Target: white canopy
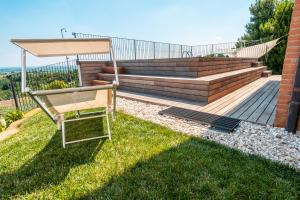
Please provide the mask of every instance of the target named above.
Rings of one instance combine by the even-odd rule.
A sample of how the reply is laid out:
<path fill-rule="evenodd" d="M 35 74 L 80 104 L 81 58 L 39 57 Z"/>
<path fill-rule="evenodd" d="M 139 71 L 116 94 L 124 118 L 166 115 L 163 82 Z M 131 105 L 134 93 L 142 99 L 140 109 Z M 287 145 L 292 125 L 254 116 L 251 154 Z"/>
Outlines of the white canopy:
<path fill-rule="evenodd" d="M 256 58 L 259 58 L 263 56 L 271 50 L 276 46 L 279 39 L 277 39 L 264 43 L 251 46 L 242 48 L 237 50 L 235 56 L 236 57 Z"/>
<path fill-rule="evenodd" d="M 35 56 L 39 57 L 62 56 L 92 54 L 98 54 L 109 53 L 111 45 L 111 40 L 107 38 L 103 39 L 96 39 L 91 39 L 12 39 L 11 42 Z"/>

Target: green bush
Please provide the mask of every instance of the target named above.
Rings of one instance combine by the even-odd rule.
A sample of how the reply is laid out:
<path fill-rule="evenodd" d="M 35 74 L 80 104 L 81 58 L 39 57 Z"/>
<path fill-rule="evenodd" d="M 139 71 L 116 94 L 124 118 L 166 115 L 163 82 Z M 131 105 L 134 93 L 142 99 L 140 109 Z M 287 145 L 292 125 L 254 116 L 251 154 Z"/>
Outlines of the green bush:
<path fill-rule="evenodd" d="M 268 68 L 272 70 L 274 74 L 281 74 L 284 60 L 285 53 L 287 45 L 287 36 L 289 32 L 290 25 L 294 2 L 293 0 L 256 0 L 249 8 L 251 16 L 250 17 L 250 22 L 246 26 L 246 33 L 239 39 L 248 41 L 255 40 L 260 40 L 269 41 L 277 38 L 281 38 L 280 43 L 265 56 L 261 59 Z"/>
<path fill-rule="evenodd" d="M 55 80 L 51 82 L 47 87 L 47 89 L 59 89 L 68 88 L 68 84 L 62 80 Z"/>
<path fill-rule="evenodd" d="M 229 56 L 226 56 L 222 53 L 219 53 L 215 54 L 209 54 L 203 57 L 208 58 L 224 58 Z"/>
<path fill-rule="evenodd" d="M 0 119 L 0 132 L 4 131 L 6 128 L 7 127 L 6 122 L 3 116 L 1 114 Z"/>
<path fill-rule="evenodd" d="M 11 111 L 6 114 L 5 119 L 7 126 L 8 126 L 15 121 L 16 121 L 23 118 L 23 113 L 19 110 L 14 110 L 16 111 Z"/>

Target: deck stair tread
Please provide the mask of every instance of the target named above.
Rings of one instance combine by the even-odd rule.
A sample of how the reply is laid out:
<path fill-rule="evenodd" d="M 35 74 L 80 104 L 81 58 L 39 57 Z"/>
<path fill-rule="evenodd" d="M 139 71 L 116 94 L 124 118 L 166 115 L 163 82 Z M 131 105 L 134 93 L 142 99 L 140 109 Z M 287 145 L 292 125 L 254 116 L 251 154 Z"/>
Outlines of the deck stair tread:
<path fill-rule="evenodd" d="M 148 75 L 144 75 L 124 74 L 119 74 L 119 77 L 122 78 L 132 78 L 151 79 L 165 79 L 172 80 L 189 81 L 205 83 L 208 83 L 212 81 L 223 79 L 228 77 L 235 76 L 246 73 L 251 72 L 258 70 L 262 70 L 266 68 L 264 66 L 262 67 L 254 67 L 238 70 L 212 75 L 206 76 L 198 78 L 182 77 L 162 76 Z M 102 73 L 97 73 L 101 76 L 111 76 L 113 75 Z"/>
<path fill-rule="evenodd" d="M 252 67 L 257 67 L 265 65 L 263 63 L 263 62 L 253 62 L 252 65 Z"/>
<path fill-rule="evenodd" d="M 262 71 L 264 71 L 266 67 L 263 66 L 259 67 L 251 67 L 244 69 L 217 74 L 198 78 L 157 76 L 125 74 L 119 74 L 120 84 L 119 88 L 123 90 L 134 91 L 141 93 L 151 93 L 159 95 L 163 95 L 171 97 L 181 98 L 191 100 L 208 102 L 212 102 L 229 93 L 240 88 L 241 87 L 254 81 L 261 77 Z M 114 77 L 112 74 L 98 73 L 98 78 L 107 81 L 111 81 Z"/>
<path fill-rule="evenodd" d="M 208 76 L 204 76 L 204 77 L 197 78 L 197 80 L 204 81 L 212 81 L 225 78 L 227 77 L 234 76 L 245 73 L 261 69 L 265 69 L 267 67 L 263 66 L 260 66 L 262 67 L 254 67 L 238 70 L 222 73 Z"/>
<path fill-rule="evenodd" d="M 277 75 L 272 76 L 267 78 L 260 78 L 252 83 L 248 84 L 233 92 L 213 102 L 208 104 L 183 100 L 169 98 L 147 93 L 148 94 L 144 94 L 136 92 L 131 92 L 122 90 L 118 92 L 118 95 L 125 98 L 129 98 L 135 100 L 143 101 L 166 106 L 179 107 L 189 109 L 221 116 L 225 116 L 233 118 L 237 118 L 248 121 L 260 124 L 267 124 L 272 125 L 274 121 L 278 93 L 278 89 L 280 84 L 281 76 Z M 233 115 L 234 113 L 240 113 L 234 117 Z M 252 106 L 250 105 L 255 105 L 255 112 Z M 261 96 L 264 96 L 263 101 L 261 97 Z M 272 91 L 271 88 L 275 88 Z"/>
<path fill-rule="evenodd" d="M 119 70 L 119 80 L 120 84 L 119 89 L 126 91 L 141 93 L 158 95 L 199 102 L 212 102 L 260 78 L 267 69 L 261 62 L 257 62 L 257 59 L 245 58 L 241 59 L 221 58 L 201 58 L 197 59 L 179 59 L 149 60 L 127 61 L 118 61 L 117 65 L 120 69 L 124 68 L 124 74 Z M 111 63 L 99 61 L 95 62 L 81 62 L 81 72 L 83 81 L 83 85 L 92 85 L 105 84 L 105 81 L 111 82 L 114 78 L 114 74 L 112 74 L 113 68 Z M 100 80 L 97 83 L 96 79 Z"/>
<path fill-rule="evenodd" d="M 92 85 L 104 85 L 111 84 L 111 82 L 103 80 L 93 80 L 92 83 Z"/>
<path fill-rule="evenodd" d="M 266 70 L 262 72 L 262 77 L 268 77 L 272 75 L 272 70 Z"/>

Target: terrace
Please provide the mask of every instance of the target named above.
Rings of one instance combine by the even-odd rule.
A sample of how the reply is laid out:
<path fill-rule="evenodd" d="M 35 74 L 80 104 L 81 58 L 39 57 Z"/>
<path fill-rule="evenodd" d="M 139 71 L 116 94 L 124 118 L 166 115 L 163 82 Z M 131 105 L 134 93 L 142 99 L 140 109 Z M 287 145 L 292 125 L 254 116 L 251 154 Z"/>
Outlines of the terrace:
<path fill-rule="evenodd" d="M 272 74 L 255 55 L 261 54 L 260 44 L 238 48 L 229 43 L 225 44 L 201 46 L 190 46 L 115 38 L 105 38 L 93 35 L 74 34 L 76 38 L 80 36 L 96 38 L 92 40 L 79 39 L 45 40 L 11 40 L 23 49 L 23 72 L 9 75 L 16 107 L 25 112 L 39 106 L 45 111 L 37 110 L 25 114 L 25 119 L 19 123 L 15 130 L 5 137 L 0 138 L 0 155 L 0 196 L 5 198 L 50 199 L 106 199 L 179 198 L 244 199 L 278 198 L 299 199 L 300 160 L 299 155 L 300 137 L 273 126 L 281 76 Z M 52 46 L 61 51 L 61 55 L 77 55 L 77 59 L 43 67 L 26 69 L 25 61 L 26 51 L 32 52 L 36 50 L 38 56 L 57 55 L 52 52 Z M 99 42 L 90 49 L 102 55 L 84 55 L 86 42 Z M 219 120 L 228 126 L 234 120 L 236 124 L 229 131 L 214 123 Z M 92 114 L 99 114 L 107 118 L 95 119 Z M 171 109 L 178 110 L 170 116 L 165 113 Z M 62 44 L 74 46 L 72 48 L 61 48 Z M 108 55 L 110 49 L 116 49 L 115 55 L 112 50 Z M 116 104 L 118 111 L 114 113 Z"/>
<path fill-rule="evenodd" d="M 274 121 L 278 92 L 281 76 L 271 76 L 270 72 L 266 70 L 266 66 L 262 66 L 262 64 L 255 59 L 235 58 L 182 58 L 180 59 L 172 59 L 128 61 L 120 61 L 117 63 L 120 70 L 119 79 L 121 79 L 118 96 L 156 104 L 184 108 L 205 112 L 222 116 L 226 116 L 256 123 L 273 125 Z M 82 78 L 84 85 L 95 85 L 109 83 L 112 79 L 114 74 L 110 74 L 109 67 L 110 63 L 93 61 L 81 61 L 81 68 Z M 260 112 L 253 112 L 257 110 L 258 108 Z"/>

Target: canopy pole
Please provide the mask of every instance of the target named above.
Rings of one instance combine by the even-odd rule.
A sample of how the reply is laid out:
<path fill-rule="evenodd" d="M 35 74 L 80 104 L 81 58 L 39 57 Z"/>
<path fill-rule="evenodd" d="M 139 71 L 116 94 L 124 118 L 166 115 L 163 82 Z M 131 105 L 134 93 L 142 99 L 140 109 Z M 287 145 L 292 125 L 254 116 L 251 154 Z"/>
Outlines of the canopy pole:
<path fill-rule="evenodd" d="M 82 87 L 83 86 L 81 74 L 81 70 L 80 65 L 78 60 L 76 60 L 77 69 L 79 82 L 79 86 Z"/>
<path fill-rule="evenodd" d="M 110 48 L 110 56 L 113 63 L 114 70 L 115 74 L 115 80 L 113 82 L 113 119 L 115 119 L 116 113 L 116 95 L 117 95 L 116 93 L 117 87 L 119 84 L 118 72 L 117 65 L 114 52 L 112 45 L 111 43 Z"/>
<path fill-rule="evenodd" d="M 21 50 L 21 65 L 22 69 L 20 70 L 22 70 L 21 75 L 22 76 L 21 79 L 21 92 L 23 93 L 27 92 L 26 79 L 26 50 L 22 49 Z"/>
<path fill-rule="evenodd" d="M 115 82 L 113 84 L 117 85 L 118 87 L 119 83 L 118 72 L 117 67 L 114 51 L 111 43 L 110 47 L 111 45 L 110 49 L 111 49 L 110 55 L 111 54 L 113 65 L 115 73 Z"/>

